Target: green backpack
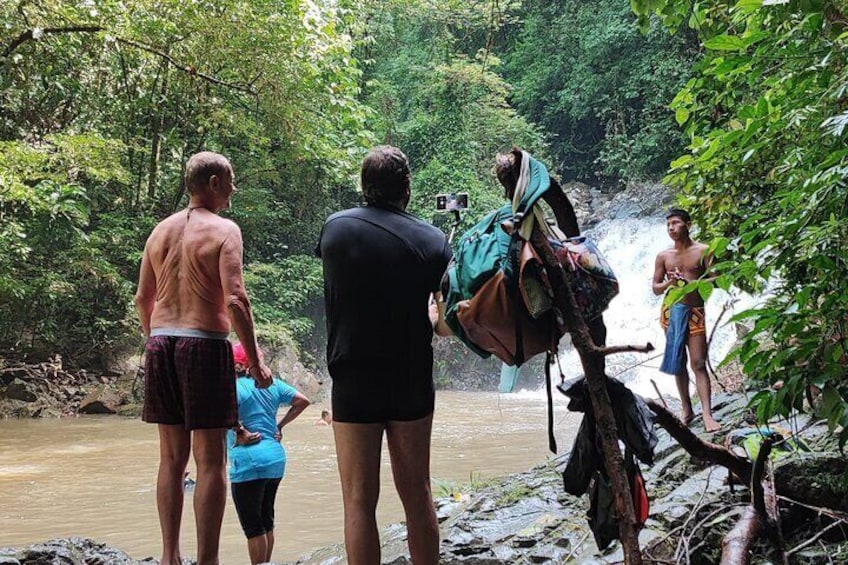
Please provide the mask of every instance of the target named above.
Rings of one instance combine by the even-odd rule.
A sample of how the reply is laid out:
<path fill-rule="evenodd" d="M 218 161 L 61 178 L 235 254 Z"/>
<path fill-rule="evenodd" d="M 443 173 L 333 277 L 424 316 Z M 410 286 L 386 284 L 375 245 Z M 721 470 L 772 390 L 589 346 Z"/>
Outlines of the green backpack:
<path fill-rule="evenodd" d="M 460 302 L 471 299 L 481 287 L 500 271 L 504 272 L 508 287 L 517 291 L 518 254 L 522 243 L 517 230 L 510 236 L 501 227 L 502 222 L 521 218 L 550 189 L 550 178 L 544 165 L 529 156 L 530 180 L 516 211 L 508 204 L 489 213 L 460 237 L 454 252 L 454 258 L 446 273 L 448 285 L 447 291 L 443 292 L 446 310 L 445 321 L 457 337 L 470 349 L 482 357 L 489 358 L 491 353 L 481 348 L 468 338 L 457 316 Z"/>

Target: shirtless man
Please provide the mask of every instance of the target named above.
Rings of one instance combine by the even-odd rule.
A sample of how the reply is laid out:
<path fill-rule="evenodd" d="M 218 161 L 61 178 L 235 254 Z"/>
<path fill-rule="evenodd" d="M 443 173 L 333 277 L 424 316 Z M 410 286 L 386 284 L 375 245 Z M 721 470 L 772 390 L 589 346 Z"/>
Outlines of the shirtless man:
<path fill-rule="evenodd" d="M 259 359 L 251 310 L 242 277 L 242 235 L 237 225 L 216 215 L 229 207 L 234 188 L 232 167 L 224 156 L 204 151 L 191 157 L 186 166 L 185 183 L 191 199 L 187 208 L 158 223 L 147 241 L 141 265 L 136 305 L 143 331 L 146 336 L 144 421 L 159 424 L 160 458 L 157 482 L 157 502 L 163 545 L 161 565 L 180 565 L 179 535 L 183 505 L 183 479 L 190 452 L 194 455 L 197 471 L 194 505 L 197 533 L 197 565 L 217 565 L 220 533 L 226 498 L 226 430 L 238 423 L 236 388 L 232 350 L 228 337 L 232 324 L 249 357 L 249 372 L 258 387 L 267 387 L 272 383 L 271 372 Z"/>
<path fill-rule="evenodd" d="M 706 369 L 707 347 L 704 304 L 699 292 L 690 292 L 681 301 L 669 307 L 664 304 L 662 308 L 661 321 L 667 337 L 666 349 L 660 371 L 674 375 L 682 404 L 681 420 L 688 425 L 694 417 L 689 391 L 689 377 L 686 367 L 686 348 L 691 359 L 691 367 L 695 375 L 696 389 L 702 405 L 704 426 L 708 432 L 718 431 L 720 424 L 712 417 L 711 400 L 711 385 Z M 685 210 L 671 209 L 667 216 L 667 231 L 675 246 L 657 254 L 652 285 L 653 294 L 661 295 L 671 287 L 704 277 L 709 268 L 710 259 L 706 254 L 708 246 L 690 239 L 691 216 Z"/>

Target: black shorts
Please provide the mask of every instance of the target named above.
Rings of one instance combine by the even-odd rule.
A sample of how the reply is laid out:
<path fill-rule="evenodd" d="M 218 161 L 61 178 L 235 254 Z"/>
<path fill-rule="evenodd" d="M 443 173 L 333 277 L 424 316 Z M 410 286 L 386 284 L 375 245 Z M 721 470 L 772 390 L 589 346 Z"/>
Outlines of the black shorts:
<path fill-rule="evenodd" d="M 420 419 L 434 412 L 435 391 L 432 375 L 432 360 L 410 367 L 408 363 L 390 363 L 343 361 L 334 363 L 329 369 L 333 384 L 331 397 L 333 420 L 348 423 L 383 423 L 391 421 L 411 421 Z"/>
<path fill-rule="evenodd" d="M 184 426 L 186 430 L 233 427 L 238 421 L 235 375 L 231 343 L 225 339 L 166 336 L 150 336 L 146 342 L 145 361 L 145 394 L 142 417 L 145 422 Z"/>
<path fill-rule="evenodd" d="M 259 479 L 231 484 L 231 492 L 239 520 L 245 535 L 248 539 L 265 534 L 274 530 L 274 508 L 277 491 L 282 478 L 274 479 Z"/>

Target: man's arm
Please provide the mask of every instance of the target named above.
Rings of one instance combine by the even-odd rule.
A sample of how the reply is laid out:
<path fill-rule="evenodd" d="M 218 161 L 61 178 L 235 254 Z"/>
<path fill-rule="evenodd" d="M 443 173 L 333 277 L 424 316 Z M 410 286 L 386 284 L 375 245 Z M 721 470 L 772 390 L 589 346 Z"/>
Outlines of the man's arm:
<path fill-rule="evenodd" d="M 150 261 L 147 244 L 144 251 L 140 269 L 138 288 L 135 297 L 135 303 L 142 330 L 145 336 L 149 336 L 151 319 L 156 293 L 156 281 L 155 274 Z"/>
<path fill-rule="evenodd" d="M 703 280 L 712 281 L 716 279 L 717 277 L 711 270 L 713 263 L 714 257 L 709 251 L 709 246 L 704 245 L 704 249 L 701 251 L 702 263 L 704 269 L 704 273 L 700 278 Z"/>
<path fill-rule="evenodd" d="M 666 281 L 666 274 L 665 261 L 662 253 L 657 255 L 655 262 L 655 268 L 652 283 L 652 289 L 655 295 L 661 295 L 671 286 L 677 282 L 676 277 L 669 276 Z"/>
<path fill-rule="evenodd" d="M 453 335 L 452 331 L 445 321 L 445 304 L 441 292 L 437 292 L 432 296 L 429 308 L 429 314 L 430 320 L 433 325 L 434 333 L 440 337 L 448 337 Z"/>
<path fill-rule="evenodd" d="M 252 313 L 250 304 L 243 281 L 242 265 L 243 249 L 240 229 L 234 224 L 230 224 L 230 232 L 222 245 L 219 260 L 219 269 L 222 287 L 231 321 L 240 342 L 244 347 L 249 363 L 248 372 L 254 379 L 257 387 L 266 388 L 272 383 L 272 375 L 270 369 L 262 363 L 259 357 L 259 350 L 255 335 Z"/>

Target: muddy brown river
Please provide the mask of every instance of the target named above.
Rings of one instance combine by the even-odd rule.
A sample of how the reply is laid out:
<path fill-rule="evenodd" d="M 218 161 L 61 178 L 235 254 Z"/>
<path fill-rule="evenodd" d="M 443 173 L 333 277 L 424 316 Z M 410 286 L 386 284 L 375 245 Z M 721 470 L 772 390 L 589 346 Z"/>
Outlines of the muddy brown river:
<path fill-rule="evenodd" d="M 135 420 L 106 416 L 50 420 L 0 420 L 0 547 L 22 546 L 56 537 L 85 536 L 115 546 L 136 558 L 159 557 L 159 528 L 156 514 L 154 486 L 157 460 L 157 427 Z M 437 492 L 444 485 L 461 484 L 525 470 L 548 459 L 545 397 L 541 392 L 520 392 L 515 394 L 438 392 L 433 438 L 432 474 Z M 276 505 L 277 516 L 275 562 L 290 561 L 311 550 L 342 541 L 342 504 L 331 429 L 315 426 L 322 406 L 314 405 L 286 429 L 284 441 L 288 455 L 287 473 L 282 483 Z M 246 546 L 232 503 L 228 498 L 221 543 L 222 563 L 234 565 L 247 562 Z M 391 479 L 388 457 L 384 446 L 378 519 L 381 526 L 403 520 L 403 513 Z M 565 398 L 558 394 L 555 400 L 555 418 L 560 451 L 568 450 L 582 415 L 567 412 Z M 183 555 L 196 555 L 191 492 L 187 492 L 182 534 Z"/>

